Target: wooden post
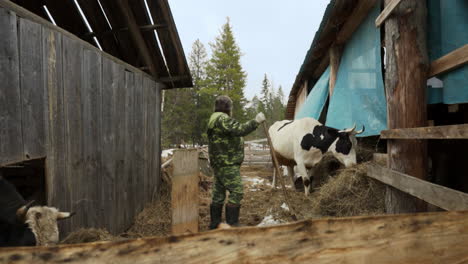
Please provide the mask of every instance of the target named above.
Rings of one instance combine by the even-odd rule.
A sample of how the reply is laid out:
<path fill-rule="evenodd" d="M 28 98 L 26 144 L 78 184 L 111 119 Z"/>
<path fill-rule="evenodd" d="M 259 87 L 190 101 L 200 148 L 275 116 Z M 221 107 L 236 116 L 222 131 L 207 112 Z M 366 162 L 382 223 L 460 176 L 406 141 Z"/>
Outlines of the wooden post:
<path fill-rule="evenodd" d="M 426 84 L 429 66 L 426 45 L 426 22 L 427 10 L 425 1 L 415 0 L 405 0 L 395 8 L 392 16 L 385 21 L 385 44 L 387 50 L 385 82 L 387 98 L 388 122 L 389 129 L 398 128 L 422 127 L 427 125 Z M 388 140 L 388 167 L 393 170 L 401 172 L 425 180 L 427 173 L 427 144 L 425 140 Z M 386 207 L 387 213 L 398 213 L 426 211 L 426 203 L 391 187 L 387 187 L 386 196 Z M 386 5 L 390 4 L 393 0 L 385 0 Z"/>
<path fill-rule="evenodd" d="M 334 45 L 329 49 L 330 69 L 329 90 L 329 97 L 331 98 L 333 92 L 337 77 L 340 61 L 341 55 L 341 51 L 342 49 L 338 46 Z"/>
<path fill-rule="evenodd" d="M 198 232 L 198 222 L 199 212 L 198 208 L 199 196 L 199 178 L 198 153 L 196 149 L 181 149 L 174 151 L 173 162 L 172 189 L 172 234 L 177 235 L 189 232 L 195 233 Z"/>

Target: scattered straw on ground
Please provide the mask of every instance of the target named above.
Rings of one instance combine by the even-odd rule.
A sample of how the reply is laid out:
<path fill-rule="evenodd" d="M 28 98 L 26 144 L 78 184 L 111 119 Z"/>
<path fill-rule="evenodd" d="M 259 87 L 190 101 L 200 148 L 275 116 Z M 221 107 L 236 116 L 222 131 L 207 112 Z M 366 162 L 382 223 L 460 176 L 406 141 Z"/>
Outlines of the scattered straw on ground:
<path fill-rule="evenodd" d="M 112 235 L 106 230 L 102 229 L 88 228 L 87 229 L 83 228 L 69 234 L 61 243 L 62 244 L 71 244 L 84 243 L 100 241 L 112 241 L 119 240 L 119 238 Z"/>
<path fill-rule="evenodd" d="M 316 213 L 323 216 L 332 216 L 341 217 L 346 216 L 369 215 L 380 214 L 384 213 L 384 198 L 385 188 L 383 184 L 371 179 L 366 176 L 366 167 L 367 163 L 363 163 L 352 167 L 340 170 L 338 174 L 330 179 L 313 194 L 313 208 Z"/>
<path fill-rule="evenodd" d="M 147 204 L 143 211 L 136 216 L 135 221 L 131 228 L 126 232 L 130 237 L 162 236 L 166 236 L 170 234 L 171 226 L 171 186 L 163 182 L 161 186 L 159 196 L 154 202 Z"/>
<path fill-rule="evenodd" d="M 284 178 L 288 187 L 287 191 L 291 198 L 292 205 L 297 213 L 298 220 L 328 216 L 340 216 L 368 215 L 384 213 L 384 186 L 377 182 L 365 176 L 366 171 L 365 163 L 346 169 L 331 155 L 326 154 L 315 170 L 312 182 L 314 190 L 309 197 L 305 197 L 304 192 L 294 191 L 289 177 Z M 273 169 L 263 166 L 242 166 L 241 171 L 244 181 L 244 198 L 241 209 L 240 218 L 240 224 L 246 226 L 255 226 L 259 224 L 265 219 L 270 219 L 277 223 L 291 222 L 292 218 L 285 203 L 283 193 L 279 186 L 275 189 L 271 185 Z M 166 236 L 171 234 L 171 188 L 170 183 L 162 182 L 158 199 L 154 203 L 149 203 L 141 213 L 137 215 L 134 223 L 128 231 L 118 236 L 113 236 L 104 230 L 96 229 L 79 230 L 69 235 L 62 243 L 76 243 L 114 240 L 126 238 L 135 238 L 151 236 Z M 199 231 L 207 231 L 210 220 L 209 208 L 211 201 L 211 192 L 213 177 L 200 174 L 199 211 Z M 358 161 L 367 161 L 372 158 L 373 150 L 361 148 L 357 151 Z"/>

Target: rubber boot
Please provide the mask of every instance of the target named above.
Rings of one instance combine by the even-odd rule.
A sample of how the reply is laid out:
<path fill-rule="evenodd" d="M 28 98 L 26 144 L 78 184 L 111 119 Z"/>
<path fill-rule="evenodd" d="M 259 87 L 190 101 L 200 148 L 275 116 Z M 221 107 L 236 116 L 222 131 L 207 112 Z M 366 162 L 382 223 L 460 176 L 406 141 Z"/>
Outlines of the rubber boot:
<path fill-rule="evenodd" d="M 232 204 L 226 204 L 226 221 L 228 225 L 236 227 L 240 226 L 239 223 L 239 219 L 240 205 Z"/>
<path fill-rule="evenodd" d="M 213 204 L 213 202 L 210 206 L 210 222 L 211 220 L 209 227 L 210 230 L 215 229 L 216 229 L 221 222 L 222 214 L 223 204 Z"/>

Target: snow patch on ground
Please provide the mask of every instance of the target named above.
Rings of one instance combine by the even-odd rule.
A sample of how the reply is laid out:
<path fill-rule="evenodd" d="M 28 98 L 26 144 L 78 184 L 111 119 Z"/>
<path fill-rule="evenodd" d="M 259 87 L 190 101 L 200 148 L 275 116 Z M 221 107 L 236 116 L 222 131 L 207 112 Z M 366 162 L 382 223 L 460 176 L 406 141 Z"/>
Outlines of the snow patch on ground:
<path fill-rule="evenodd" d="M 281 208 L 287 211 L 289 211 L 290 210 L 287 204 L 283 202 L 283 205 L 282 203 Z"/>
<path fill-rule="evenodd" d="M 175 149 L 166 149 L 168 150 L 163 150 L 161 154 L 161 157 L 166 158 L 169 156 L 172 156 L 173 154 L 173 150 Z"/>
<path fill-rule="evenodd" d="M 261 223 L 260 222 L 257 226 L 261 227 L 264 226 L 271 226 L 281 224 L 282 222 L 278 220 L 275 220 L 273 216 L 271 215 L 269 215 L 265 217 L 264 218 Z"/>

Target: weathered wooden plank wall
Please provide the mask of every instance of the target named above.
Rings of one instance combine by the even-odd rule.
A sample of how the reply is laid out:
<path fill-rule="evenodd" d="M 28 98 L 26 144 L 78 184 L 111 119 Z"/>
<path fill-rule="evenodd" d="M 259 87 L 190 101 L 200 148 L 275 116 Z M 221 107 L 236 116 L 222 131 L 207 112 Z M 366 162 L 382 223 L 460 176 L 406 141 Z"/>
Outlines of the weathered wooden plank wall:
<path fill-rule="evenodd" d="M 5 9 L 0 9 L 0 77 L 2 89 L 0 93 L 0 166 L 21 159 L 23 155 L 23 143 L 21 127 L 21 101 L 20 92 L 19 69 L 18 40 L 17 18 L 15 14 Z"/>
<path fill-rule="evenodd" d="M 36 50 L 42 50 L 42 29 L 40 25 L 25 19 L 19 19 L 19 39 L 21 40 L 19 44 L 20 78 L 22 108 L 22 135 L 24 147 L 24 157 L 28 159 L 35 159 L 45 157 L 45 123 L 44 108 L 47 106 L 44 104 L 45 94 L 43 65 L 43 61 L 42 53 Z"/>
<path fill-rule="evenodd" d="M 0 88 L 0 166 L 29 159 L 46 157 L 46 184 L 48 204 L 66 211 L 75 211 L 77 215 L 59 225 L 63 235 L 79 227 L 99 227 L 108 229 L 112 233 L 123 232 L 132 222 L 134 217 L 153 197 L 159 183 L 160 153 L 160 110 L 162 86 L 141 73 L 130 71 L 123 65 L 90 48 L 83 42 L 24 18 L 19 18 L 12 12 L 0 8 L 0 78 L 4 84 Z"/>

